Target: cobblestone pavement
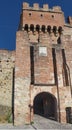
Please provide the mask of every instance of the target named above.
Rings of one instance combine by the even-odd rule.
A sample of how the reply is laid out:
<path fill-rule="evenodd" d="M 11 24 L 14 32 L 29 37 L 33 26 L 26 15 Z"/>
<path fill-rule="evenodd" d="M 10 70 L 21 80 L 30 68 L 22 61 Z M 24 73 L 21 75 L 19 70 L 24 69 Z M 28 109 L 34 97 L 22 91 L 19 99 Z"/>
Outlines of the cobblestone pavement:
<path fill-rule="evenodd" d="M 36 115 L 34 117 L 34 123 L 31 125 L 18 126 L 20 127 L 16 126 L 11 125 L 13 124 L 0 124 L 0 129 L 8 130 L 8 129 L 12 130 L 10 129 L 24 130 L 22 129 L 33 130 L 42 130 L 40 129 L 45 130 L 45 129 L 47 130 L 51 129 L 49 130 L 72 130 L 72 124 L 62 124 L 52 120 L 47 119 L 43 117 Z"/>

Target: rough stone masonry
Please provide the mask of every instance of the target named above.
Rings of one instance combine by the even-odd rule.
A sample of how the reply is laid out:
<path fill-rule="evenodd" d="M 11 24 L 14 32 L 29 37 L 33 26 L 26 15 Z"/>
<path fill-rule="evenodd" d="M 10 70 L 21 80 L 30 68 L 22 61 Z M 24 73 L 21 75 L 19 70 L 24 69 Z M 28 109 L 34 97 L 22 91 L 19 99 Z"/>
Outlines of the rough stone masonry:
<path fill-rule="evenodd" d="M 14 121 L 14 125 L 19 125 L 28 124 L 32 122 L 33 122 L 34 114 L 37 114 L 53 120 L 55 120 L 64 123 L 71 123 L 72 119 L 72 17 L 68 16 L 68 23 L 65 22 L 64 12 L 63 12 L 59 6 L 54 6 L 51 10 L 47 4 L 43 4 L 43 8 L 39 7 L 39 4 L 35 3 L 34 2 L 33 7 L 30 7 L 28 3 L 23 3 L 22 10 L 20 18 L 20 22 L 18 30 L 16 34 L 16 49 L 14 52 L 0 51 L 0 76 L 0 84 L 1 89 L 0 94 L 0 100 L 1 106 L 9 106 L 13 109 L 12 113 Z M 2 96 L 7 98 L 5 99 L 1 100 Z"/>

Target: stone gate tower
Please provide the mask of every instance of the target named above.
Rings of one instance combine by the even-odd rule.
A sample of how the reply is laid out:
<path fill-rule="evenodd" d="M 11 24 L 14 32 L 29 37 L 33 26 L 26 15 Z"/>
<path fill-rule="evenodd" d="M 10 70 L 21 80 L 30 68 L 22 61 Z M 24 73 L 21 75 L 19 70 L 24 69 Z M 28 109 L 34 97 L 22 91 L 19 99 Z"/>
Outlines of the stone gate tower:
<path fill-rule="evenodd" d="M 72 106 L 72 100 L 71 96 L 72 90 L 71 86 L 72 82 L 71 76 L 72 78 L 72 18 L 70 17 L 69 16 L 68 23 L 65 23 L 65 21 L 64 14 L 59 6 L 55 6 L 51 9 L 50 10 L 47 4 L 42 5 L 44 6 L 41 9 L 37 3 L 33 4 L 33 7 L 30 7 L 28 3 L 23 3 L 22 11 L 20 19 L 19 30 L 17 31 L 16 38 L 16 52 L 15 73 L 15 83 L 14 104 L 14 121 L 15 125 L 21 125 L 25 123 L 30 123 L 32 120 L 33 122 L 34 114 L 37 114 L 45 117 L 48 118 L 56 120 L 60 122 L 66 122 L 67 118 L 67 108 L 71 108 Z"/>

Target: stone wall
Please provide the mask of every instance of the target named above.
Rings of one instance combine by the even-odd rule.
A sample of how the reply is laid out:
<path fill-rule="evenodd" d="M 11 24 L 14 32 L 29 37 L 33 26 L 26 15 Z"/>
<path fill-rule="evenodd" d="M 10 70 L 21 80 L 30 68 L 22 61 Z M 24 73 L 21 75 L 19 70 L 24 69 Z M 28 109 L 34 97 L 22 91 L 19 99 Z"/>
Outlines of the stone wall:
<path fill-rule="evenodd" d="M 0 50 L 0 121 L 3 122 L 7 120 L 8 120 L 9 116 L 13 115 L 12 114 L 12 100 L 13 86 L 13 71 L 15 64 L 15 53 L 14 51 L 10 52 L 12 51 Z"/>

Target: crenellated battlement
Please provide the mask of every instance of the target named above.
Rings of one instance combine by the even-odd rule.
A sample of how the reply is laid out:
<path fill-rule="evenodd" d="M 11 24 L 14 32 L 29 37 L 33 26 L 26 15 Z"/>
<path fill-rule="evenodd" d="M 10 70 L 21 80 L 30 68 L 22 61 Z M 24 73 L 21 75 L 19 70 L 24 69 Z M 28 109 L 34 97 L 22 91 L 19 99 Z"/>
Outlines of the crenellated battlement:
<path fill-rule="evenodd" d="M 53 11 L 58 12 L 62 12 L 61 7 L 59 6 L 54 6 L 53 9 Z"/>
<path fill-rule="evenodd" d="M 29 9 L 29 4 L 25 2 L 24 1 L 22 9 Z"/>
<path fill-rule="evenodd" d="M 68 22 L 72 27 L 72 17 L 70 15 L 68 18 Z"/>
<path fill-rule="evenodd" d="M 60 6 L 55 6 L 51 9 L 50 9 L 48 4 L 43 4 L 43 7 L 41 8 L 38 3 L 34 3 L 32 7 L 30 7 L 29 3 L 24 2 L 22 8 L 22 13 L 20 18 L 20 22 L 19 29 L 22 29 L 26 26 L 24 25 L 28 25 L 29 28 L 31 26 L 29 25 L 34 25 L 35 28 L 38 24 L 41 28 L 41 26 L 45 26 L 47 29 L 47 26 L 51 26 L 53 29 L 53 26 L 59 27 L 59 26 L 63 27 L 65 23 L 64 13 L 62 11 Z"/>
<path fill-rule="evenodd" d="M 43 7 L 41 8 L 38 3 L 34 3 L 32 7 L 29 6 L 29 3 L 24 2 L 23 4 L 23 8 L 22 9 L 35 10 L 47 11 L 58 12 L 62 12 L 61 7 L 59 6 L 54 6 L 52 7 L 54 8 L 50 9 L 48 4 L 43 4 Z"/>

